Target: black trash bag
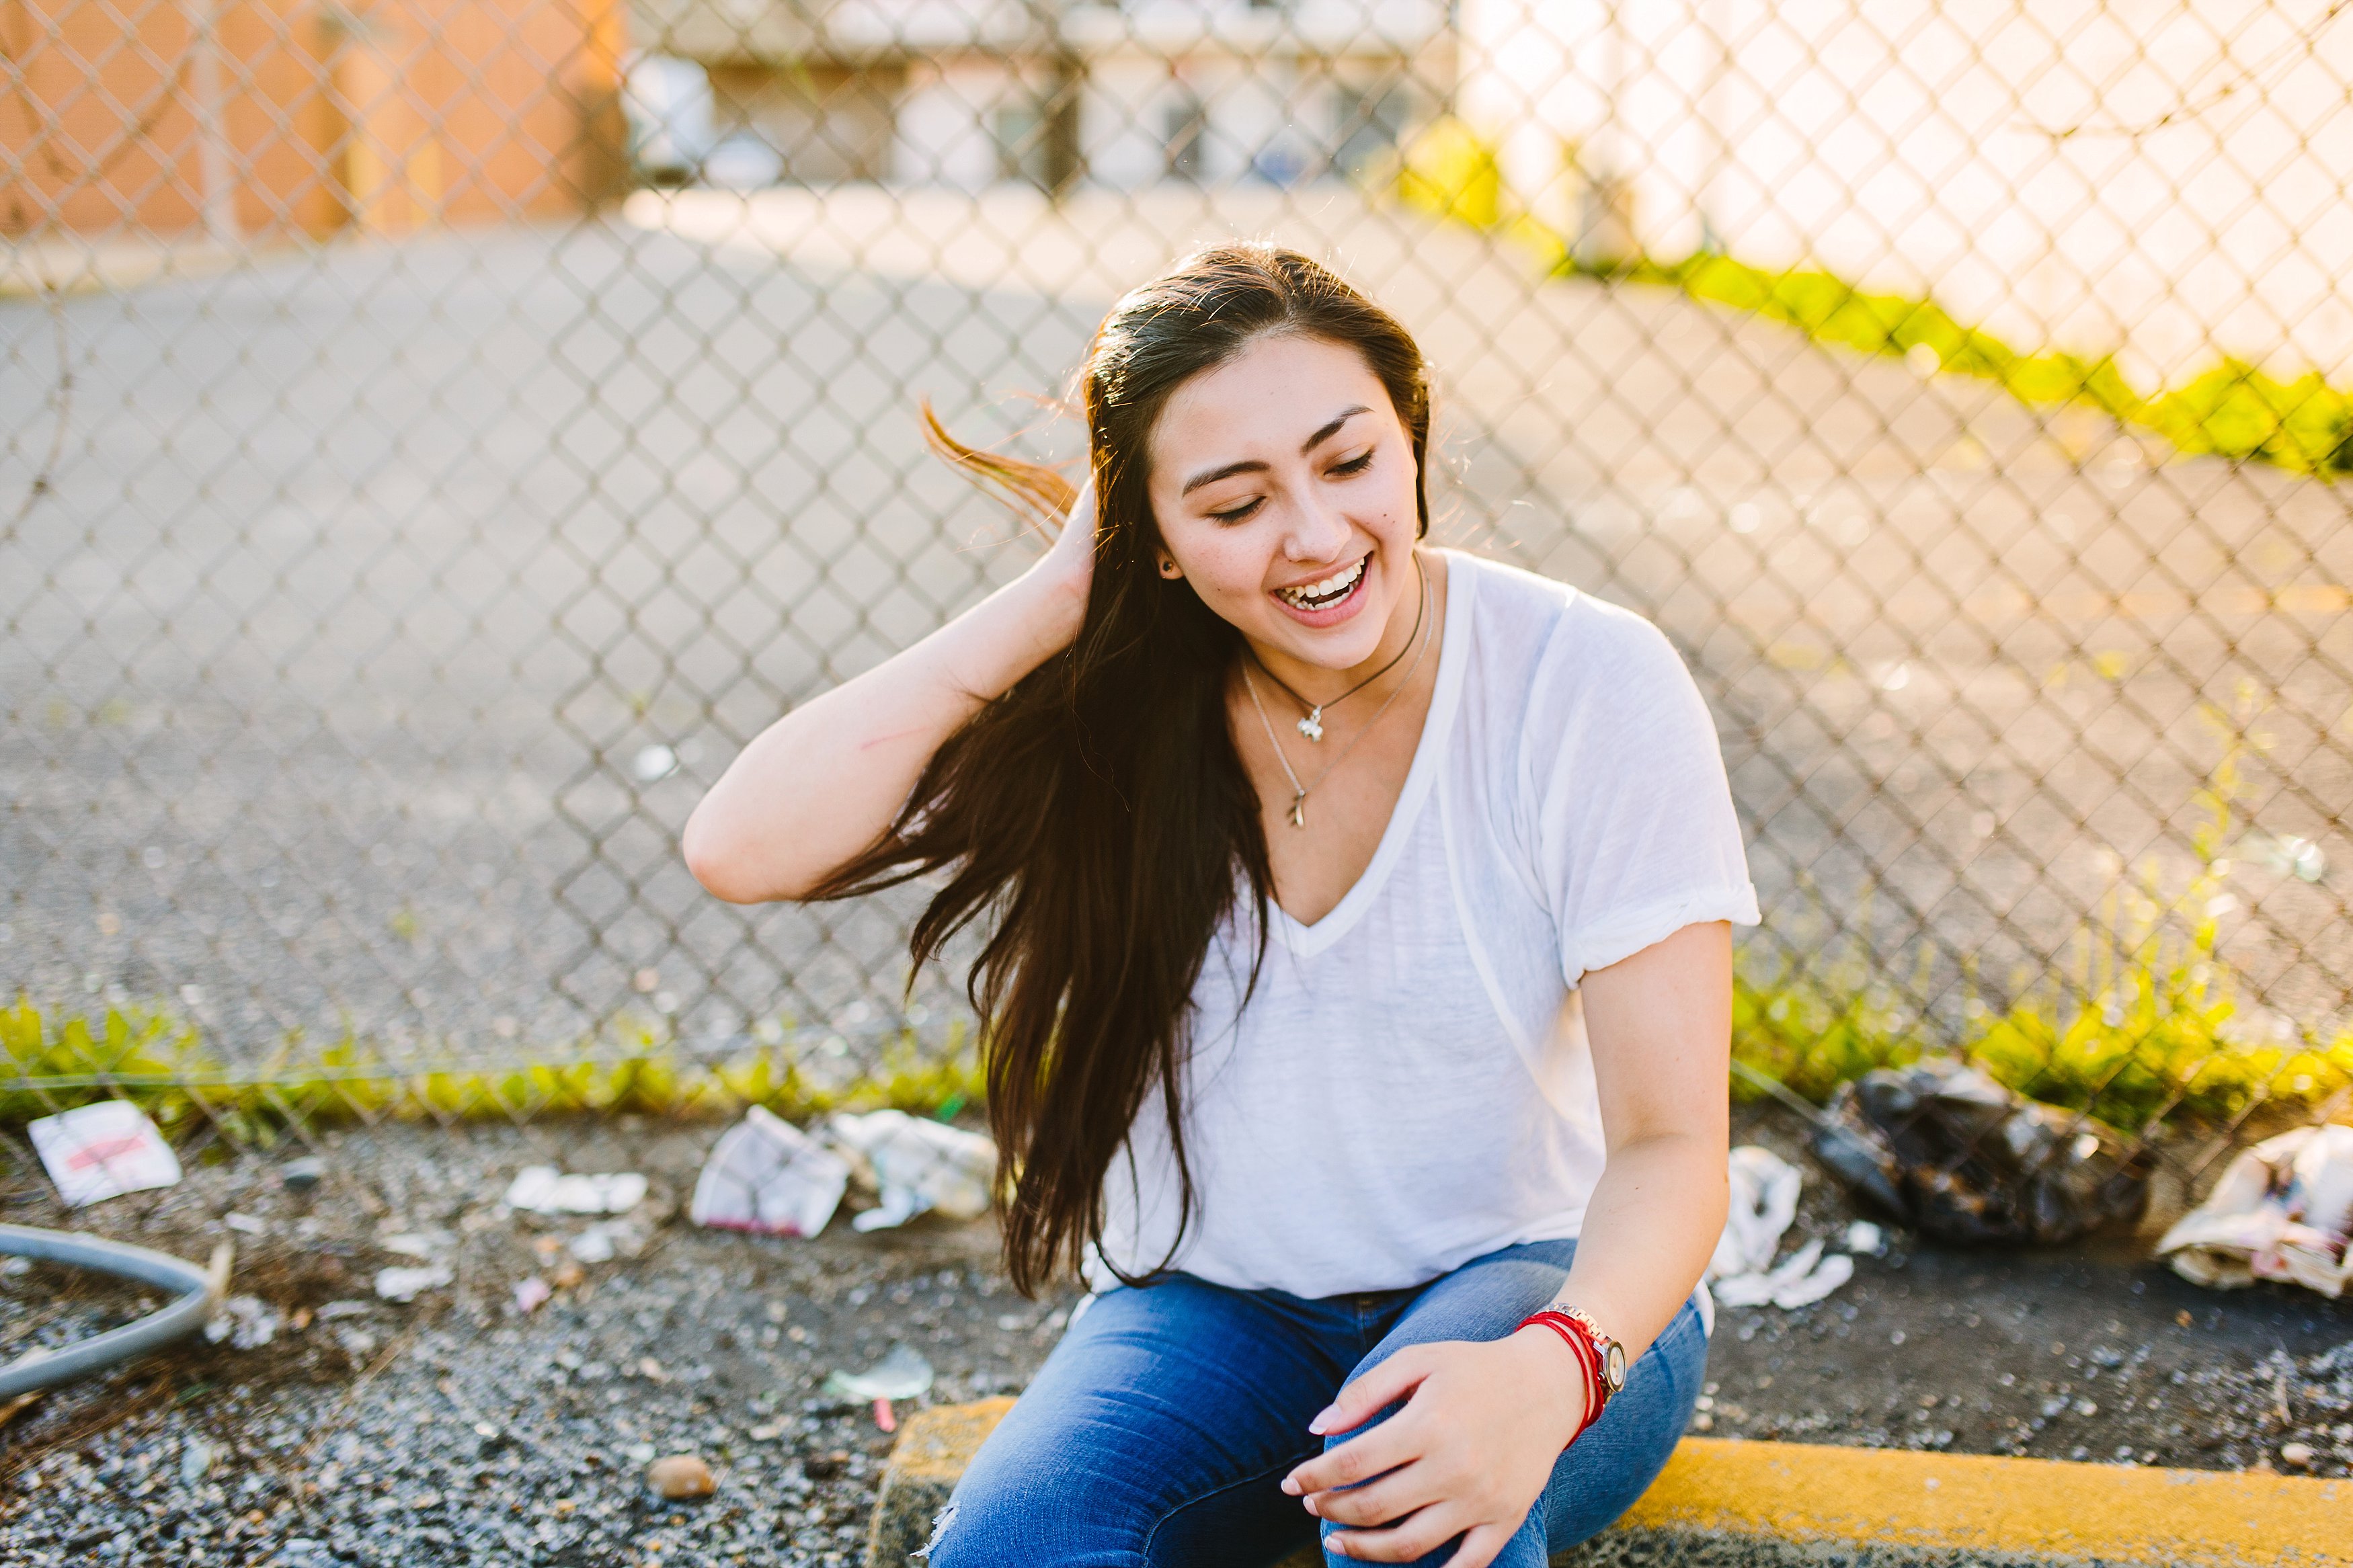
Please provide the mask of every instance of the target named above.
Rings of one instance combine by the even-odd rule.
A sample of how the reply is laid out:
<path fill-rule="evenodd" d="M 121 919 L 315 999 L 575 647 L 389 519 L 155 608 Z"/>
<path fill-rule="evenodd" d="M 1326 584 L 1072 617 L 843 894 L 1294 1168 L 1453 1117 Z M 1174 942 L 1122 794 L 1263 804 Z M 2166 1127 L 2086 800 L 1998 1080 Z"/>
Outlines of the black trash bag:
<path fill-rule="evenodd" d="M 2112 1220 L 2137 1215 L 2145 1200 L 2150 1159 L 2114 1130 L 2078 1113 L 2027 1099 L 2001 1086 L 1980 1070 L 1953 1059 L 1933 1058 L 1906 1068 L 1877 1069 L 1841 1088 L 1813 1141 L 1815 1156 L 1862 1197 L 1900 1220 L 1931 1236 L 1959 1241 L 2053 1244 L 2072 1240 Z"/>

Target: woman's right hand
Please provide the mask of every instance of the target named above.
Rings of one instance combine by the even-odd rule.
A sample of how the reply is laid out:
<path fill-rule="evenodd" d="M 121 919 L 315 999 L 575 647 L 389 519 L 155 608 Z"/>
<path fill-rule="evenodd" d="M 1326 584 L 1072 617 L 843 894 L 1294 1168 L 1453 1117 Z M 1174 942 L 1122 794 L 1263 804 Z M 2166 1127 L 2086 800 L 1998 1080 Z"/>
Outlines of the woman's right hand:
<path fill-rule="evenodd" d="M 913 646 L 781 717 L 748 745 L 696 808 L 686 826 L 682 847 L 691 869 L 707 889 L 733 902 L 803 899 L 887 830 L 936 749 L 981 707 L 1071 643 L 1082 627 L 1094 561 L 1098 518 L 1092 479 L 1076 494 L 1057 539 L 1029 571 Z"/>
<path fill-rule="evenodd" d="M 1092 579 L 1099 526 L 1094 481 L 1092 471 L 1078 490 L 1053 542 L 1035 568 L 1066 588 L 1074 588 L 1082 608 Z"/>

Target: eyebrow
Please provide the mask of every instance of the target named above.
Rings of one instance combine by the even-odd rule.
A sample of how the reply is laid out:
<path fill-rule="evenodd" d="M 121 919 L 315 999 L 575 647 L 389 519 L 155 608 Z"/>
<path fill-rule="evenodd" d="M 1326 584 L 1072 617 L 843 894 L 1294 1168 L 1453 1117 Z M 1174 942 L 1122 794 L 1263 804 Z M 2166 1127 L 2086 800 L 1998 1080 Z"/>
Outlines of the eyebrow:
<path fill-rule="evenodd" d="M 1200 488 L 1240 474 L 1269 471 L 1270 466 L 1261 460 L 1241 460 L 1198 474 L 1187 480 L 1180 490 L 1180 496 L 1188 494 Z M 1349 419 L 1370 411 L 1366 405 L 1353 405 L 1340 413 L 1314 432 L 1301 445 L 1301 455 L 1305 456 L 1338 431 Z"/>

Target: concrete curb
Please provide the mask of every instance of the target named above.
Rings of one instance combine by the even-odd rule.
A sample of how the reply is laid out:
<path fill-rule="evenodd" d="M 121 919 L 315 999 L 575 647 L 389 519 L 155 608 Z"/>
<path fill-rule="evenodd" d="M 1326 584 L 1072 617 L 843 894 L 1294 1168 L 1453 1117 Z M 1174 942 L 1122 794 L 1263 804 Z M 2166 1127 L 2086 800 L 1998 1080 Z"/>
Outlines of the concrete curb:
<path fill-rule="evenodd" d="M 1620 1523 L 1595 1541 L 1553 1559 L 1573 1568 L 2308 1568 L 2353 1563 L 2353 1481 L 1685 1437 L 1660 1478 Z M 906 1423 L 884 1478 L 870 1536 L 868 1568 L 901 1568 L 923 1544 L 966 1463 L 1013 1402 L 999 1398 L 917 1412 Z M 1303 1552 L 1278 1568 L 1321 1568 L 1316 1554 Z"/>

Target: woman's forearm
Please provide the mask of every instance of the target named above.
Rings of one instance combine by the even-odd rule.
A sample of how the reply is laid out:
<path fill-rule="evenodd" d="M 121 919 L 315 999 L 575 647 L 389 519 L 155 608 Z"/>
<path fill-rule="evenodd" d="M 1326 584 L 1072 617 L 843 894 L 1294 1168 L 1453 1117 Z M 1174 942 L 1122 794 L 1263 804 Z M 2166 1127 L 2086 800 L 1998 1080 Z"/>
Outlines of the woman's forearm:
<path fill-rule="evenodd" d="M 1582 1308 L 1635 1360 L 1667 1326 L 1697 1284 L 1722 1231 L 1729 1199 L 1725 1157 L 1729 1131 L 1728 1062 L 1732 994 L 1730 928 L 1725 921 L 1696 922 L 1617 963 L 1584 975 L 1578 989 L 1609 1146 L 1606 1167 L 1588 1201 L 1571 1271 L 1557 1304 Z"/>
<path fill-rule="evenodd" d="M 700 803 L 686 826 L 681 847 L 691 871 L 706 889 L 730 902 L 747 903 L 800 898 L 871 844 L 890 826 L 937 748 L 980 709 L 1073 640 L 1083 619 L 1089 579 L 1083 556 L 1060 542 L 1037 566 L 914 646 L 776 720 L 749 744 Z"/>
<path fill-rule="evenodd" d="M 1580 1308 L 1623 1345 L 1630 1362 L 1639 1357 L 1674 1318 L 1703 1274 L 1724 1225 L 1729 1194 L 1722 1141 L 1704 1135 L 1666 1133 L 1634 1141 L 1614 1149 L 1588 1204 L 1570 1273 L 1555 1304 Z"/>

